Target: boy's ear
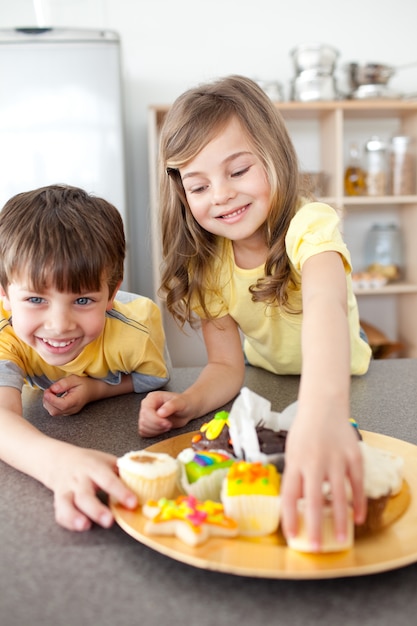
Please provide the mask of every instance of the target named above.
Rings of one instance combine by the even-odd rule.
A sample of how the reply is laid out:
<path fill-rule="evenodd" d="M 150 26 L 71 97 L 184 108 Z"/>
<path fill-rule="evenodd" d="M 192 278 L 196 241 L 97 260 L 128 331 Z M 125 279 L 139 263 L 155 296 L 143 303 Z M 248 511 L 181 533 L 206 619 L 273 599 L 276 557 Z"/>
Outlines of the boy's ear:
<path fill-rule="evenodd" d="M 11 310 L 11 307 L 7 294 L 2 285 L 0 285 L 0 297 L 1 297 L 3 301 L 3 305 L 5 310 Z"/>
<path fill-rule="evenodd" d="M 122 281 L 120 280 L 117 285 L 112 295 L 110 295 L 106 309 L 108 311 L 112 309 L 114 300 L 118 291 L 120 288 Z"/>

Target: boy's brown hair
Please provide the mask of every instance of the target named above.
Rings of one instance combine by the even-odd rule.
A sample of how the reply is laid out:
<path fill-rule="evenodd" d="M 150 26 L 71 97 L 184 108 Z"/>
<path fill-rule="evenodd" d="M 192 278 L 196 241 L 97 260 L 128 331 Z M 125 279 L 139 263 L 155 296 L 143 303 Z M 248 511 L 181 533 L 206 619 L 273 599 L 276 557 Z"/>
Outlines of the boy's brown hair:
<path fill-rule="evenodd" d="M 60 292 L 81 293 L 88 291 L 99 291 L 104 279 L 109 287 L 109 296 L 112 296 L 123 276 L 125 252 L 125 238 L 122 218 L 118 210 L 106 200 L 89 194 L 80 188 L 67 185 L 50 185 L 38 189 L 17 194 L 8 201 L 0 213 L 0 283 L 5 291 L 13 280 L 24 278 L 35 291 L 41 291 L 50 284 Z"/>

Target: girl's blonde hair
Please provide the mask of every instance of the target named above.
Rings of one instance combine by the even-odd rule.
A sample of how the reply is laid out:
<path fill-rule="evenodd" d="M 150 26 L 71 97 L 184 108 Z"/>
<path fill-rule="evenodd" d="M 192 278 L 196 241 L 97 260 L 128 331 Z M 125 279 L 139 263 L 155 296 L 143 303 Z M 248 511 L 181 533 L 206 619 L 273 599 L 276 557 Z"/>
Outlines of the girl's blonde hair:
<path fill-rule="evenodd" d="M 163 259 L 160 292 L 166 299 L 167 308 L 181 326 L 187 321 L 194 326 L 196 321 L 191 309 L 191 301 L 198 302 L 207 316 L 211 317 L 205 305 L 204 281 L 217 250 L 216 236 L 203 229 L 194 218 L 189 208 L 178 170 L 196 156 L 225 126 L 233 117 L 237 118 L 265 169 L 271 188 L 271 208 L 264 226 L 265 240 L 269 250 L 265 266 L 265 276 L 250 288 L 253 300 L 285 306 L 287 301 L 287 288 L 291 278 L 291 270 L 285 248 L 285 235 L 299 203 L 299 171 L 296 153 L 281 115 L 264 91 L 253 80 L 240 76 L 231 76 L 186 91 L 174 103 L 168 112 L 161 130 L 159 158 L 160 196 Z"/>

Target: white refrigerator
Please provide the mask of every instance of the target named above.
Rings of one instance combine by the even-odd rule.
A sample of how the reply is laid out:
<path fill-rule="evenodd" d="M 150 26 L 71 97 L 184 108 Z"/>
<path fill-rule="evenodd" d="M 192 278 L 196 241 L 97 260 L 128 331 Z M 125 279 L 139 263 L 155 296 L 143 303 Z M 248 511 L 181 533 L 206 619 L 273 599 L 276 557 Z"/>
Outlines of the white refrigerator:
<path fill-rule="evenodd" d="M 0 29 L 0 209 L 9 198 L 19 192 L 54 183 L 65 183 L 78 186 L 93 194 L 104 197 L 118 208 L 124 220 L 127 234 L 123 103 L 121 81 L 120 40 L 116 32 L 102 30 L 37 28 Z M 127 262 L 124 287 L 128 289 L 129 271 Z"/>

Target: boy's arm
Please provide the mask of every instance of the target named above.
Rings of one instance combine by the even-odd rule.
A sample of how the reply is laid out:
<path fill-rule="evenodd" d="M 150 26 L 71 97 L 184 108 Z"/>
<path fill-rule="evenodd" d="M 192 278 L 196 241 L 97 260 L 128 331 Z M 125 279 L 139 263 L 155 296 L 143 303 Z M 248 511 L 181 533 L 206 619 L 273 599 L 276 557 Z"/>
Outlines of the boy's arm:
<path fill-rule="evenodd" d="M 135 497 L 123 484 L 117 476 L 115 456 L 98 451 L 81 448 L 68 443 L 52 439 L 39 431 L 22 416 L 21 394 L 16 388 L 0 387 L 0 458 L 16 469 L 38 480 L 54 493 L 55 516 L 58 523 L 71 530 L 86 530 L 95 522 L 105 527 L 112 525 L 113 517 L 110 511 L 96 496 L 97 489 L 102 489 L 110 495 L 130 508 L 135 507 L 137 503 Z"/>

